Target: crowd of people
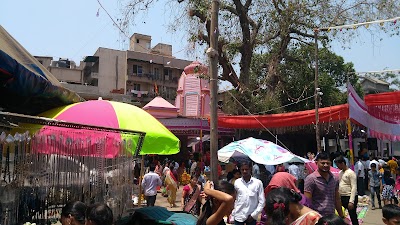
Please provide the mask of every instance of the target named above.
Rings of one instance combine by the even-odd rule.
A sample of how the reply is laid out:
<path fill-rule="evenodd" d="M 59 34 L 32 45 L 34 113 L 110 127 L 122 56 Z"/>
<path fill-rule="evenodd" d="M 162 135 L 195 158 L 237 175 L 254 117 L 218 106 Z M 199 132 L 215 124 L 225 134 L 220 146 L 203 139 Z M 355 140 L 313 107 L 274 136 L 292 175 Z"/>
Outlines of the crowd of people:
<path fill-rule="evenodd" d="M 308 172 L 302 163 L 281 164 L 274 166 L 266 166 L 246 161 L 236 162 L 225 167 L 228 174 L 218 181 L 212 182 L 206 178 L 207 163 L 191 159 L 187 164 L 168 161 L 162 164 L 158 161 L 149 164 L 149 171 L 144 176 L 141 183 L 147 206 L 155 206 L 157 192 L 164 190 L 171 208 L 177 208 L 176 192 L 182 186 L 182 197 L 180 203 L 180 210 L 190 213 L 198 218 L 197 225 L 221 225 L 227 223 L 238 225 L 331 225 L 358 224 L 357 213 L 358 196 L 364 195 L 367 188 L 371 194 L 371 209 L 375 209 L 375 195 L 378 200 L 378 207 L 382 209 L 384 224 L 398 224 L 400 220 L 400 208 L 397 201 L 400 182 L 399 167 L 395 158 L 386 161 L 375 159 L 366 159 L 360 150 L 358 159 L 353 168 L 344 154 L 331 155 L 325 152 L 319 153 L 315 157 L 310 153 L 318 168 L 312 172 Z M 108 206 L 103 204 L 96 204 L 88 206 L 80 202 L 70 202 L 62 210 L 62 224 L 83 225 L 110 225 L 114 222 L 112 212 Z M 190 180 L 183 188 L 181 176 L 186 170 L 191 176 Z M 337 167 L 340 171 L 337 177 L 331 171 L 331 166 Z M 343 208 L 347 209 L 351 221 L 346 220 Z"/>
<path fill-rule="evenodd" d="M 309 158 L 314 160 L 318 169 L 311 173 L 307 173 L 303 163 L 293 163 L 270 166 L 243 161 L 234 163 L 225 167 L 227 174 L 225 181 L 214 182 L 206 181 L 204 173 L 208 163 L 191 159 L 186 166 L 172 162 L 166 163 L 164 167 L 158 167 L 150 166 L 150 172 L 145 175 L 142 183 L 148 206 L 154 205 L 157 186 L 165 186 L 167 190 L 168 200 L 170 207 L 176 207 L 176 191 L 179 187 L 182 170 L 178 173 L 179 168 L 187 169 L 191 177 L 189 184 L 183 187 L 181 202 L 181 209 L 198 217 L 198 224 L 223 224 L 227 222 L 239 225 L 271 224 L 275 225 L 294 224 L 292 225 L 316 224 L 320 221 L 340 221 L 344 223 L 345 216 L 342 207 L 348 210 L 352 225 L 358 225 L 357 212 L 358 196 L 363 196 L 367 188 L 371 194 L 371 208 L 375 210 L 375 195 L 378 200 L 378 207 L 382 209 L 382 204 L 392 207 L 392 203 L 397 203 L 397 197 L 400 184 L 400 178 L 397 173 L 399 166 L 394 158 L 386 161 L 375 159 L 367 159 L 363 151 L 360 150 L 358 160 L 352 168 L 346 154 L 329 154 L 325 152 L 319 153 L 315 158 L 313 154 L 308 154 Z M 331 171 L 331 165 L 341 170 L 337 178 Z"/>

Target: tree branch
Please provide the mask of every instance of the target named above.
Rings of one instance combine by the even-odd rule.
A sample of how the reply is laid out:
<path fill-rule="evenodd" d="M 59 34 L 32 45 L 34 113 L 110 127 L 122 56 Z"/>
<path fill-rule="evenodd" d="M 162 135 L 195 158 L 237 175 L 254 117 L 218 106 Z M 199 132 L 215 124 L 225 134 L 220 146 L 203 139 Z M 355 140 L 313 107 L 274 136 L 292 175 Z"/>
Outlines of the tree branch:
<path fill-rule="evenodd" d="M 292 62 L 296 62 L 300 64 L 305 64 L 306 62 L 306 61 L 296 58 L 285 53 L 284 56 L 285 59 Z"/>
<path fill-rule="evenodd" d="M 278 2 L 275 0 L 272 1 L 275 8 L 279 15 L 280 14 L 281 16 L 282 11 L 279 7 Z"/>
<path fill-rule="evenodd" d="M 307 45 L 312 46 L 313 44 L 314 43 L 310 43 L 303 40 L 297 37 L 293 37 L 291 36 L 290 38 L 298 41 Z"/>
<path fill-rule="evenodd" d="M 237 87 L 240 85 L 239 79 L 232 65 L 227 57 L 227 56 L 223 50 L 223 46 L 224 46 L 226 42 L 222 39 L 221 38 L 218 42 L 218 53 L 219 53 L 218 57 L 219 63 L 222 68 L 222 72 L 221 76 L 223 77 L 223 80 L 228 81 L 236 88 Z"/>
<path fill-rule="evenodd" d="M 191 9 L 190 14 L 190 16 L 199 18 L 202 23 L 204 23 L 205 22 L 207 18 L 206 19 L 206 15 L 202 14 L 200 10 L 195 9 Z"/>
<path fill-rule="evenodd" d="M 264 39 L 264 43 L 268 42 L 278 37 L 278 35 L 279 37 L 281 33 L 279 29 L 277 32 L 276 30 L 276 33 L 270 36 L 266 36 Z"/>
<path fill-rule="evenodd" d="M 222 8 L 220 9 L 225 10 L 237 16 L 238 16 L 238 13 L 235 8 L 229 5 L 227 5 L 225 4 L 220 7 Z"/>
<path fill-rule="evenodd" d="M 245 10 L 248 11 L 250 6 L 251 6 L 252 2 L 252 0 L 247 0 L 244 6 Z"/>

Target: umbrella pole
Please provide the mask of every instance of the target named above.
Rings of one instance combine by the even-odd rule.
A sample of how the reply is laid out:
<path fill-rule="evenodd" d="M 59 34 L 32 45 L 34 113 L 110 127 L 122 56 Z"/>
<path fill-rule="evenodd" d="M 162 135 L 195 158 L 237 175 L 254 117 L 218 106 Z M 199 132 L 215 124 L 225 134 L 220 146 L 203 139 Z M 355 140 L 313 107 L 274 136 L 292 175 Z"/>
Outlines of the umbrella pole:
<path fill-rule="evenodd" d="M 144 175 L 144 155 L 142 155 L 141 162 L 140 176 L 139 179 L 139 191 L 138 202 L 138 206 L 141 206 L 141 200 L 142 190 L 143 192 L 141 184 L 142 182 L 142 178 Z"/>
<path fill-rule="evenodd" d="M 346 122 L 348 135 L 348 141 L 350 156 L 350 163 L 352 167 L 354 165 L 354 161 L 353 146 L 352 135 L 352 131 L 351 122 L 349 118 Z"/>

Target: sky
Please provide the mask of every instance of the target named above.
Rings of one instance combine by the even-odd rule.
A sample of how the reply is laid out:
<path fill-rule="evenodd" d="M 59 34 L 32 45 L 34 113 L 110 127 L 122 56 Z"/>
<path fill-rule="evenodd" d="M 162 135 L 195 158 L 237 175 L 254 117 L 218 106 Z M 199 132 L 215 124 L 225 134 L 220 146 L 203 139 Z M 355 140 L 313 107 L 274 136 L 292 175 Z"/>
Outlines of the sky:
<path fill-rule="evenodd" d="M 61 57 L 74 60 L 77 64 L 86 56 L 94 54 L 98 47 L 118 49 L 127 49 L 126 37 L 120 35 L 119 31 L 96 0 L 71 0 L 67 1 L 37 0 L 33 1 L 25 0 L 3 0 L 1 4 L 0 24 L 21 44 L 33 55 L 46 56 L 51 56 L 57 59 Z M 378 71 L 386 69 L 400 69 L 400 36 L 391 37 L 382 32 L 373 35 L 360 29 L 359 36 L 350 41 L 351 48 L 343 49 L 339 42 L 333 41 L 332 50 L 337 54 L 342 56 L 346 62 L 353 62 L 357 72 Z M 188 56 L 184 50 L 188 45 L 184 32 L 172 33 L 168 31 L 167 26 L 170 21 L 166 12 L 171 11 L 160 2 L 144 16 L 138 17 L 137 24 L 129 29 L 130 34 L 137 33 L 146 34 L 152 36 L 152 47 L 159 42 L 173 45 L 173 55 L 178 58 L 190 60 L 195 60 L 194 56 Z M 121 0 L 100 0 L 103 6 L 115 20 L 121 17 L 120 8 Z M 396 26 L 400 26 L 400 20 Z"/>

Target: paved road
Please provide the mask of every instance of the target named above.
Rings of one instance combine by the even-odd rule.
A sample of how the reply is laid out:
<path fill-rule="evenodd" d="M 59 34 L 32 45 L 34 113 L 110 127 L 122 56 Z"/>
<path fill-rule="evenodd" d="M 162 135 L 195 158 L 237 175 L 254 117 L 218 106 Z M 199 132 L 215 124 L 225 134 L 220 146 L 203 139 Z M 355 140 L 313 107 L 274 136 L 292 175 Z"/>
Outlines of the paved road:
<path fill-rule="evenodd" d="M 176 203 L 177 207 L 171 208 L 170 209 L 169 204 L 167 200 L 167 197 L 163 197 L 160 192 L 159 194 L 158 192 L 155 205 L 158 206 L 166 207 L 168 210 L 173 211 L 181 211 L 182 206 L 181 205 L 181 201 L 183 185 L 182 187 L 181 185 L 177 192 L 176 201 Z"/>
<path fill-rule="evenodd" d="M 380 209 L 371 210 L 371 208 L 370 207 L 364 219 L 363 225 L 380 225 L 384 224 L 382 220 L 382 210 Z"/>

